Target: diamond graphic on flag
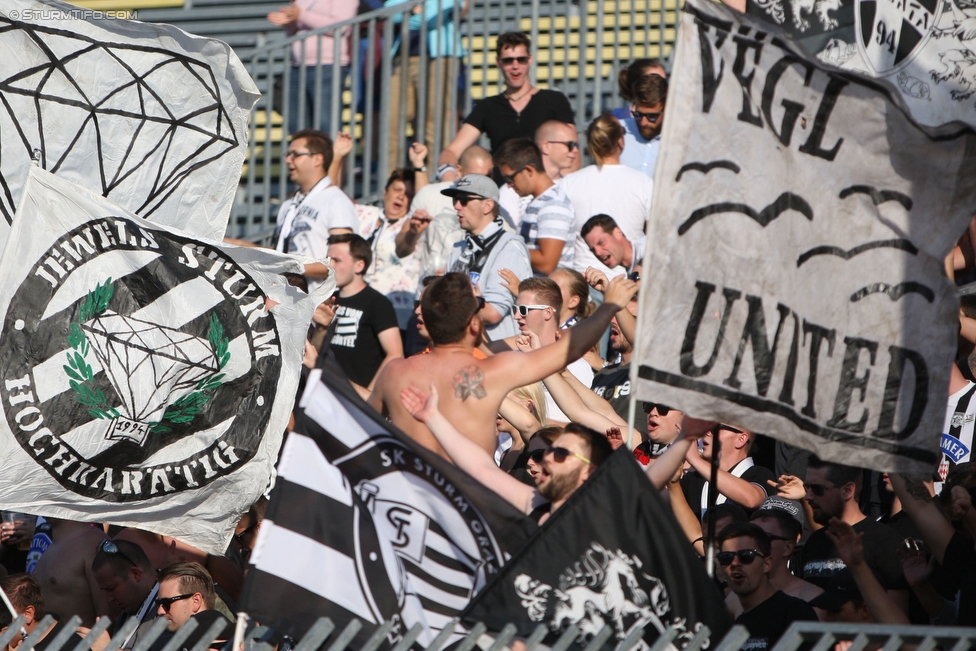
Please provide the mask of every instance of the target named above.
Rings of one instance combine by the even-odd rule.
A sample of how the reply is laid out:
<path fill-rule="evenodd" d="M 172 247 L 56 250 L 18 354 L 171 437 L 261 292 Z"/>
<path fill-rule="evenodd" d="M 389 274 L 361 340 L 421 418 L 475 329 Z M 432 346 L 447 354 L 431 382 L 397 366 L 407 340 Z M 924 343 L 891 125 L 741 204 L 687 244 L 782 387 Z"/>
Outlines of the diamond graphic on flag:
<path fill-rule="evenodd" d="M 165 408 L 179 392 L 191 389 L 200 381 L 219 371 L 214 351 L 207 340 L 168 327 L 108 312 L 81 326 L 89 334 L 93 351 L 123 404 L 123 409 L 131 420 L 143 422 L 161 420 Z"/>

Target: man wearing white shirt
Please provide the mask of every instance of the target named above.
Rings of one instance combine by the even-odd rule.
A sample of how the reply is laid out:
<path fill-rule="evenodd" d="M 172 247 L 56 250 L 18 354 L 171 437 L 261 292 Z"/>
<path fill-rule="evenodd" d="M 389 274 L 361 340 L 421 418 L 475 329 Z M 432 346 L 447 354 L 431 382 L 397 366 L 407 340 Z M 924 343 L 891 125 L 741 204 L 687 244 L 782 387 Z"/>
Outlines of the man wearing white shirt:
<path fill-rule="evenodd" d="M 643 236 L 649 215 L 653 189 L 653 178 L 620 163 L 621 153 L 624 147 L 625 131 L 616 118 L 605 114 L 595 119 L 587 128 L 587 146 L 596 163 L 563 177 L 561 184 L 572 204 L 574 213 L 575 248 L 573 268 L 582 274 L 591 266 L 611 278 L 624 272 L 621 268 L 612 271 L 601 263 L 587 245 L 582 236 L 582 228 L 591 217 L 602 214 L 612 216 L 625 237 L 633 241 Z"/>
<path fill-rule="evenodd" d="M 634 273 L 642 264 L 645 251 L 646 237 L 642 235 L 634 240 L 628 239 L 617 225 L 614 219 L 608 215 L 602 214 L 591 217 L 582 227 L 581 234 L 591 253 L 604 267 L 609 269 L 608 278 L 626 273 Z"/>
<path fill-rule="evenodd" d="M 333 152 L 331 139 L 324 133 L 313 130 L 304 130 L 294 134 L 285 158 L 290 180 L 298 186 L 298 193 L 283 203 L 278 214 L 276 231 L 273 239 L 275 249 L 281 252 L 299 254 L 322 261 L 328 257 L 328 239 L 331 234 L 351 233 L 360 226 L 352 201 L 337 187 L 332 184 L 328 176 L 328 169 L 332 162 Z M 306 264 L 305 273 L 311 289 L 328 276 L 328 266 L 323 262 Z"/>

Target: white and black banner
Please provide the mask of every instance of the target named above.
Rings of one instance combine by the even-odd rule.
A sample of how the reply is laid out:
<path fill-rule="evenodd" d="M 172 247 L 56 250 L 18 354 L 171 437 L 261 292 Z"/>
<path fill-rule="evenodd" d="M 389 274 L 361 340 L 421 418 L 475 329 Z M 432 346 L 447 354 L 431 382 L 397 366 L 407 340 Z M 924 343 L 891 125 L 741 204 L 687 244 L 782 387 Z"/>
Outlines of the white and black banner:
<path fill-rule="evenodd" d="M 85 9 L 54 0 L 7 0 L 0 9 L 0 60 L 6 61 L 0 80 L 0 241 L 4 240 L 22 194 L 32 157 L 46 170 L 87 187 L 137 215 L 205 238 L 220 239 L 224 235 L 246 150 L 248 115 L 260 93 L 231 47 L 219 41 L 192 36 L 172 26 L 117 19 L 114 14 Z"/>
<path fill-rule="evenodd" d="M 364 643 L 385 620 L 395 622 L 385 642 L 391 648 L 417 623 L 425 629 L 416 642 L 423 648 L 468 605 L 473 595 L 495 576 L 510 555 L 521 548 L 536 527 L 528 518 L 445 460 L 418 445 L 379 416 L 351 390 L 346 380 L 326 370 L 311 374 L 293 432 L 285 443 L 271 500 L 256 543 L 240 606 L 256 619 L 294 637 L 301 638 L 318 617 L 328 616 L 340 629 L 355 617 L 365 624 L 351 646 Z"/>
<path fill-rule="evenodd" d="M 962 125 L 924 132 L 907 117 L 896 91 L 887 83 L 837 71 L 799 53 L 777 29 L 712 2 L 689 0 L 682 17 L 648 234 L 644 289 L 640 297 L 641 330 L 636 348 L 637 399 L 660 401 L 698 416 L 745 427 L 812 450 L 830 460 L 881 469 L 932 473 L 938 460 L 939 441 L 958 324 L 955 291 L 943 274 L 943 260 L 976 209 L 976 139 Z"/>
<path fill-rule="evenodd" d="M 262 249 L 239 248 L 198 239 L 141 219 L 83 188 L 34 167 L 31 171 L 0 265 L 0 311 L 3 315 L 0 337 L 0 459 L 0 508 L 63 518 L 128 525 L 179 538 L 209 553 L 222 554 L 242 513 L 265 491 L 296 394 L 307 328 L 316 305 L 335 288 L 331 279 L 310 297 L 289 286 L 282 273 L 302 273 L 302 265 L 289 256 Z"/>

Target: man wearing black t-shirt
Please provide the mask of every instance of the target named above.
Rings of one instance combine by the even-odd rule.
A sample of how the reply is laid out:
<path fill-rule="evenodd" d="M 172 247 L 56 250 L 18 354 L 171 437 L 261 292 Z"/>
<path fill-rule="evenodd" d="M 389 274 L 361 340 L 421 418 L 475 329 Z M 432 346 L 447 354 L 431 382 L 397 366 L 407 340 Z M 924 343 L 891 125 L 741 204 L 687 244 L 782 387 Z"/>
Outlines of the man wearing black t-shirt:
<path fill-rule="evenodd" d="M 351 381 L 360 386 L 371 389 L 376 376 L 389 360 L 403 357 L 402 341 L 394 309 L 389 299 L 369 286 L 363 279 L 372 257 L 370 246 L 362 237 L 354 234 L 339 234 L 330 237 L 329 256 L 339 294 L 336 304 L 336 326 L 330 344 L 334 356 Z"/>
<path fill-rule="evenodd" d="M 865 562 L 879 578 L 894 602 L 907 614 L 908 604 L 908 587 L 896 552 L 902 542 L 901 537 L 890 527 L 866 517 L 860 510 L 859 500 L 863 473 L 861 469 L 824 462 L 814 455 L 809 458 L 806 476 L 806 500 L 810 503 L 815 522 L 825 525 L 834 517 L 852 526 L 855 531 L 863 534 Z M 835 545 L 827 535 L 827 528 L 822 528 L 812 533 L 804 546 L 800 573 L 804 580 L 825 589 L 831 577 L 846 567 Z"/>
<path fill-rule="evenodd" d="M 575 115 L 566 96 L 557 91 L 540 89 L 533 86 L 529 77 L 532 59 L 530 53 L 531 43 L 528 37 L 520 32 L 510 32 L 498 36 L 496 47 L 496 63 L 506 84 L 506 90 L 502 94 L 481 100 L 467 117 L 454 139 L 440 154 L 438 176 L 441 180 L 453 181 L 457 179 L 457 168 L 460 155 L 469 147 L 475 144 L 483 133 L 488 136 L 492 153 L 505 141 L 515 138 L 534 138 L 537 129 L 546 122 L 555 120 L 569 124 L 575 124 Z"/>
<path fill-rule="evenodd" d="M 812 607 L 802 600 L 788 595 L 772 586 L 769 581 L 769 573 L 772 567 L 771 544 L 768 535 L 757 525 L 750 523 L 733 523 L 722 530 L 718 536 L 720 551 L 717 555 L 718 563 L 730 589 L 738 596 L 744 612 L 734 621 L 748 628 L 751 637 L 741 646 L 742 651 L 765 651 L 772 648 L 781 636 L 794 621 L 816 621 L 817 617 Z"/>
<path fill-rule="evenodd" d="M 749 454 L 756 435 L 752 432 L 723 424 L 718 426 L 701 440 L 701 453 L 693 448 L 688 451 L 687 459 L 693 469 L 681 479 L 681 485 L 689 504 L 700 518 L 707 508 L 707 490 L 711 467 L 714 437 L 719 436 L 717 490 L 720 494 L 717 503 L 734 502 L 750 512 L 761 505 L 768 496 L 769 480 L 775 479 L 771 470 L 761 466 L 757 466 Z"/>

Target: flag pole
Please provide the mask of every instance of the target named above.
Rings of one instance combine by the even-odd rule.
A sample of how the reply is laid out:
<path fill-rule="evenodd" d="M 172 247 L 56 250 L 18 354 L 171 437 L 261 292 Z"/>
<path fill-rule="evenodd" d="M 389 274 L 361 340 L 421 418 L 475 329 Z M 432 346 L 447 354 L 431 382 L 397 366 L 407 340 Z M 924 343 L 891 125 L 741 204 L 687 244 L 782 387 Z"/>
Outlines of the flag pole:
<path fill-rule="evenodd" d="M 713 429 L 710 479 L 708 485 L 706 520 L 706 530 L 707 534 L 704 538 L 706 565 L 706 570 L 709 577 L 714 578 L 715 554 L 714 542 L 715 534 L 715 517 L 714 508 L 716 504 L 718 493 L 717 487 L 718 465 L 721 444 L 716 430 Z"/>

